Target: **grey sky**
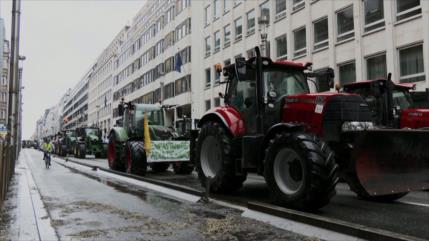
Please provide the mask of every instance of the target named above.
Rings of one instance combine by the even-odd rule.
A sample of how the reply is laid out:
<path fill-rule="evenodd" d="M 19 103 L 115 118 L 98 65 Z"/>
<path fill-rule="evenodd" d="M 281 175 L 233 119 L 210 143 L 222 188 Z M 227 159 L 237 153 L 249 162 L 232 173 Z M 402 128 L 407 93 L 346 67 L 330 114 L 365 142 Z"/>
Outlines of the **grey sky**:
<path fill-rule="evenodd" d="M 34 133 L 36 120 L 43 114 L 45 109 L 56 104 L 67 89 L 74 86 L 103 50 L 124 25 L 130 24 L 133 17 L 143 5 L 143 0 L 94 1 L 60 0 L 43 1 L 39 0 L 23 0 L 21 18 L 21 38 L 20 53 L 28 58 L 24 61 L 23 83 L 24 87 L 23 96 L 24 107 L 23 118 L 23 138 L 27 139 Z M 11 5 L 11 0 L 0 0 L 1 17 L 5 20 L 6 33 L 10 41 Z"/>

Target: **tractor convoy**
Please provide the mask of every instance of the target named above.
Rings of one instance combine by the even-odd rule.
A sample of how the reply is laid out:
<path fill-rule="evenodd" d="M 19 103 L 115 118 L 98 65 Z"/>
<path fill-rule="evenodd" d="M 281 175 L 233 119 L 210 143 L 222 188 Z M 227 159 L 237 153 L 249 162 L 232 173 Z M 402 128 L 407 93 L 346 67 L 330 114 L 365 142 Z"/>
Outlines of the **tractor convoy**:
<path fill-rule="evenodd" d="M 171 166 L 176 174 L 189 174 L 195 169 L 201 184 L 212 192 L 233 193 L 242 187 L 249 172 L 264 176 L 272 201 L 277 204 L 302 210 L 316 210 L 326 205 L 335 194 L 336 185 L 341 177 L 360 198 L 376 201 L 394 201 L 411 191 L 429 189 L 429 161 L 429 110 L 422 107 L 429 102 L 428 93 L 418 93 L 419 105 L 414 104 L 410 91 L 415 87 L 410 84 L 394 84 L 390 78 L 366 81 L 345 85 L 341 91 L 335 92 L 325 91 L 333 88 L 334 71 L 329 68 L 312 72 L 310 63 L 300 63 L 289 61 L 275 61 L 261 56 L 260 49 L 255 47 L 256 57 L 248 59 L 236 58 L 235 63 L 220 69 L 225 77 L 225 93 L 219 93 L 225 105 L 209 110 L 198 120 L 184 118 L 176 121 L 175 129 L 166 127 L 164 121 L 164 110 L 170 107 L 154 104 L 139 104 L 121 101 L 118 107 L 119 118 L 108 136 L 108 145 L 102 142 L 100 129 L 87 127 L 59 133 L 55 139 L 57 155 L 73 154 L 79 158 L 85 158 L 85 154 L 94 154 L 98 159 L 107 155 L 109 168 L 137 175 L 146 175 L 148 166 L 154 172 L 163 172 Z M 315 84 L 318 93 L 310 93 L 310 82 Z"/>

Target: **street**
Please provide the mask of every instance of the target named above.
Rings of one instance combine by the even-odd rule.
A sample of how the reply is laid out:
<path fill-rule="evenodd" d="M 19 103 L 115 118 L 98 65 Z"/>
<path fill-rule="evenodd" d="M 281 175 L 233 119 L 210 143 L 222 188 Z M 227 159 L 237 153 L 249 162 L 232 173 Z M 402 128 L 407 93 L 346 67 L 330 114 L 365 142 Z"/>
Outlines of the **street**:
<path fill-rule="evenodd" d="M 213 204 L 200 204 L 196 202 L 198 198 L 187 197 L 188 201 L 183 199 L 153 191 L 116 180 L 84 173 L 62 165 L 60 159 L 53 158 L 51 169 L 46 169 L 42 160 L 42 152 L 26 149 L 21 154 L 21 160 L 24 165 L 20 165 L 21 170 L 28 168 L 34 180 L 48 214 L 39 218 L 43 220 L 50 219 L 50 223 L 54 229 L 56 237 L 60 240 L 191 240 L 318 240 L 312 238 L 279 229 L 267 224 L 250 219 L 241 216 L 241 211 Z M 11 217 L 8 224 L 2 224 L 3 227 L 12 227 L 9 233 L 3 229 L 1 239 L 15 240 L 20 237 L 19 230 L 14 230 L 13 226 L 17 223 Z M 4 215 L 15 216 L 11 207 Z"/>

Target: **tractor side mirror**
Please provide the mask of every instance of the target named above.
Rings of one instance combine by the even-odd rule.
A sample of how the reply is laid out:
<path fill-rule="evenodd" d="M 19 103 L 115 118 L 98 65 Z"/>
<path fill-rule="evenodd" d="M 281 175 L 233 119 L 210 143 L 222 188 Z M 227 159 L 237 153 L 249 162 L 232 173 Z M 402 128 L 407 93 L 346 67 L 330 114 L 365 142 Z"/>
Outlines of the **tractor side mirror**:
<path fill-rule="evenodd" d="M 119 116 L 123 116 L 124 114 L 124 108 L 123 104 L 119 104 L 118 107 L 118 112 Z"/>
<path fill-rule="evenodd" d="M 247 69 L 246 62 L 244 57 L 239 57 L 235 59 L 235 67 L 236 75 L 239 81 L 241 80 L 245 80 L 246 79 L 246 75 Z"/>
<path fill-rule="evenodd" d="M 334 88 L 334 80 L 335 74 L 333 69 L 328 67 L 329 68 L 325 68 L 314 71 L 311 75 L 316 79 L 316 87 L 318 92 L 323 92 L 330 91 L 330 89 Z"/>

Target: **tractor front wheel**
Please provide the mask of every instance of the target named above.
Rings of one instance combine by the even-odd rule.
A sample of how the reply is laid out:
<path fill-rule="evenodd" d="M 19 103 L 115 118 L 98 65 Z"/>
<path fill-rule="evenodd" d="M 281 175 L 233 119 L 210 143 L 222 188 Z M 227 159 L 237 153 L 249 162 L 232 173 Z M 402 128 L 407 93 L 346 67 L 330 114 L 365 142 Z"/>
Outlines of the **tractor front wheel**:
<path fill-rule="evenodd" d="M 283 133 L 277 135 L 271 140 L 266 151 L 266 155 L 264 171 L 264 176 L 270 190 L 272 201 L 277 204 L 303 210 L 316 210 L 328 204 L 330 200 L 335 194 L 335 187 L 338 181 L 337 171 L 338 167 L 334 159 L 333 152 L 328 148 L 327 144 L 322 142 L 312 135 L 304 133 Z"/>
<path fill-rule="evenodd" d="M 231 144 L 232 138 L 218 122 L 207 122 L 201 129 L 197 142 L 195 161 L 196 167 L 201 185 L 205 188 L 210 177 L 210 191 L 215 192 L 232 192 L 242 187 L 243 182 L 246 180 L 246 172 L 241 175 L 236 175 L 234 160 L 235 161 L 234 153 Z"/>
<path fill-rule="evenodd" d="M 83 159 L 85 159 L 86 155 L 86 148 L 85 144 L 79 144 L 78 149 L 78 158 Z"/>
<path fill-rule="evenodd" d="M 109 137 L 108 152 L 107 158 L 108 160 L 109 168 L 113 170 L 119 171 L 123 171 L 124 169 L 120 159 L 121 158 L 121 154 L 122 148 L 121 143 L 117 142 L 116 140 L 116 136 L 113 132 Z"/>

